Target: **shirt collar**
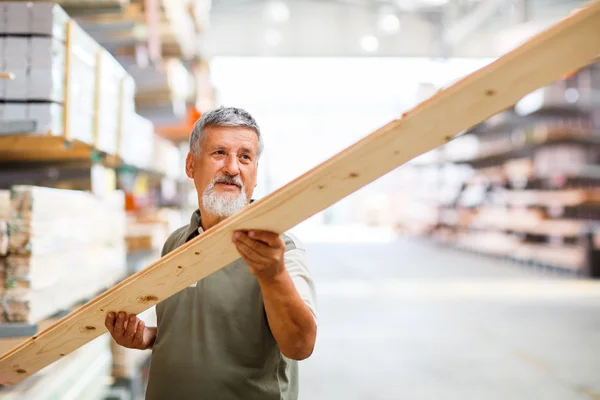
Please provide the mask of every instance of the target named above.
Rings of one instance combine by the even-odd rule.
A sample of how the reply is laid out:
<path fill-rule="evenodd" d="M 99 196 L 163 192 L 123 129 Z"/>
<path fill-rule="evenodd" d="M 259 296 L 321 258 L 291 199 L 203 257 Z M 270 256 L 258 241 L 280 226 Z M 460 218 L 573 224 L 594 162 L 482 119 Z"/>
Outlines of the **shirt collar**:
<path fill-rule="evenodd" d="M 190 240 L 202 232 L 203 230 L 200 224 L 201 220 L 201 217 L 199 209 L 196 209 L 192 214 L 188 228 L 186 231 L 186 242 Z"/>

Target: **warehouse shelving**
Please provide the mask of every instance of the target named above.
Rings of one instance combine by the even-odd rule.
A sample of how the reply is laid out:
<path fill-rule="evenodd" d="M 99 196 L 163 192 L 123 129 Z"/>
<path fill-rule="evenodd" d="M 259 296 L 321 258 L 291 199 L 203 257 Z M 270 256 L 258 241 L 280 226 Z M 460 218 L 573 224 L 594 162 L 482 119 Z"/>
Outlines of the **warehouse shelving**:
<path fill-rule="evenodd" d="M 115 237 L 122 234 L 123 268 L 120 274 L 94 283 L 105 285 L 92 293 L 81 293 L 77 302 L 55 307 L 54 313 L 43 318 L 32 317 L 26 321 L 18 321 L 13 315 L 0 325 L 0 348 L 4 354 L 28 338 L 34 336 L 66 314 L 159 258 L 164 234 L 181 223 L 166 210 L 165 218 L 177 221 L 164 226 L 163 232 L 151 241 L 132 246 L 132 242 L 153 233 L 152 223 L 161 226 L 161 220 L 150 221 L 147 215 L 164 206 L 181 208 L 188 199 L 168 197 L 167 192 L 186 193 L 178 189 L 189 185 L 183 176 L 184 149 L 157 134 L 154 125 L 137 113 L 135 103 L 136 85 L 131 75 L 74 20 L 70 18 L 57 6 L 38 4 L 14 4 L 9 7 L 39 7 L 50 18 L 49 29 L 41 33 L 20 32 L 16 34 L 0 32 L 0 57 L 6 56 L 3 46 L 9 40 L 16 39 L 25 46 L 24 52 L 38 39 L 55 44 L 55 53 L 43 54 L 47 75 L 60 70 L 62 75 L 44 78 L 52 88 L 53 97 L 31 99 L 28 92 L 19 93 L 27 79 L 32 79 L 29 66 L 0 65 L 0 189 L 11 189 L 17 185 L 28 185 L 93 193 L 99 199 L 106 199 L 118 189 L 125 192 L 121 209 L 126 230 L 114 232 Z M 133 392 L 149 356 L 149 352 L 121 352 L 115 348 L 109 336 L 105 335 L 90 347 L 61 359 L 56 365 L 12 388 L 0 388 L 0 398 L 81 398 L 83 390 L 87 399 L 101 399 L 110 394 L 119 386 Z M 30 103 L 51 110 L 40 119 L 39 114 L 29 113 Z M 148 227 L 147 232 L 132 232 L 132 226 L 141 220 Z M 0 246 L 2 241 L 2 226 L 6 204 L 0 204 Z M 133 370 L 116 368 L 117 364 L 127 365 L 133 359 Z M 4 87 L 11 87 L 13 95 L 4 98 Z M 30 63 L 34 53 L 23 56 L 23 63 Z M 48 310 L 52 305 L 52 293 L 48 292 Z M 107 378 L 112 376 L 115 383 L 112 388 Z M 81 288 L 94 286 L 82 281 Z M 3 265 L 3 254 L 0 248 L 0 265 Z M 2 296 L 9 290 L 1 286 Z M 7 8 L 1 5 L 0 12 L 7 12 Z"/>
<path fill-rule="evenodd" d="M 600 114 L 600 65 L 596 64 L 538 91 L 536 103 L 525 107 L 516 106 L 463 133 L 444 146 L 413 162 L 409 167 L 413 177 L 400 186 L 403 201 L 409 204 L 409 210 L 399 219 L 399 229 L 409 233 L 426 236 L 446 244 L 470 250 L 570 271 L 580 274 L 600 277 L 600 167 Z M 412 186 L 413 195 L 403 192 Z"/>

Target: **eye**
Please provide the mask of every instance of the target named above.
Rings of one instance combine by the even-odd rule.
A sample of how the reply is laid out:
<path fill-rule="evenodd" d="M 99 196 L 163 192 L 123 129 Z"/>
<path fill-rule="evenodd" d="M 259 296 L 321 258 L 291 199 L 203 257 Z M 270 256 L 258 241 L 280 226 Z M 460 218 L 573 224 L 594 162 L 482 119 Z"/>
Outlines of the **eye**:
<path fill-rule="evenodd" d="M 250 155 L 246 154 L 245 154 L 241 156 L 243 157 L 241 158 L 243 158 L 247 160 L 251 160 L 251 159 Z"/>
<path fill-rule="evenodd" d="M 222 150 L 218 150 L 214 152 L 213 151 L 213 155 L 223 155 L 226 153 Z"/>

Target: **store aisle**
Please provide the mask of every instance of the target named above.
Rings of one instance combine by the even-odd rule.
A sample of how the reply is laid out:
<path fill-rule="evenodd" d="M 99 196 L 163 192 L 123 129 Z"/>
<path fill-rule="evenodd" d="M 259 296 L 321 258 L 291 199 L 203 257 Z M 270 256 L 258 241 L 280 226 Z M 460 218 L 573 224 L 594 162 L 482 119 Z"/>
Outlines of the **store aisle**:
<path fill-rule="evenodd" d="M 415 241 L 400 239 L 379 243 L 307 243 L 311 267 L 318 286 L 320 317 L 318 342 L 313 356 L 301 364 L 301 400 L 458 399 L 502 399 L 587 400 L 600 398 L 600 283 L 540 273 L 522 266 Z"/>

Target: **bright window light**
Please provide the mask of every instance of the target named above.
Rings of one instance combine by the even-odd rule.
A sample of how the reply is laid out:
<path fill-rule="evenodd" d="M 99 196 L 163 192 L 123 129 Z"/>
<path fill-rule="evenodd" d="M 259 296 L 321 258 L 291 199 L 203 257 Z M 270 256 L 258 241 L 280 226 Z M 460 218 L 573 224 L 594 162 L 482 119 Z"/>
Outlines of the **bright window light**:
<path fill-rule="evenodd" d="M 265 34 L 265 39 L 268 45 L 272 47 L 275 47 L 279 45 L 282 41 L 282 36 L 280 32 L 278 30 L 274 29 L 268 29 Z"/>
<path fill-rule="evenodd" d="M 400 22 L 399 18 L 395 15 L 391 14 L 385 14 L 380 17 L 378 21 L 378 26 L 380 30 L 386 33 L 390 34 L 398 32 L 400 29 Z"/>
<path fill-rule="evenodd" d="M 360 42 L 361 46 L 365 51 L 370 52 L 376 52 L 379 46 L 379 42 L 377 38 L 375 36 L 371 35 L 367 35 L 363 37 L 362 37 Z"/>
<path fill-rule="evenodd" d="M 288 7 L 285 2 L 281 1 L 270 1 L 266 6 L 266 15 L 269 20 L 276 23 L 283 23 L 288 21 L 290 16 L 290 11 Z"/>

